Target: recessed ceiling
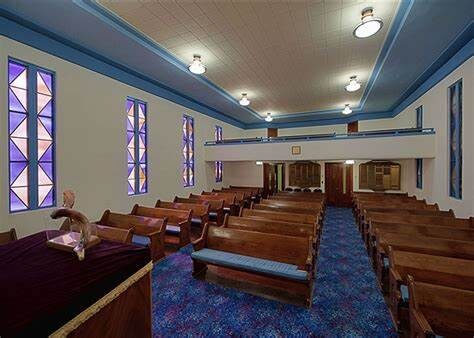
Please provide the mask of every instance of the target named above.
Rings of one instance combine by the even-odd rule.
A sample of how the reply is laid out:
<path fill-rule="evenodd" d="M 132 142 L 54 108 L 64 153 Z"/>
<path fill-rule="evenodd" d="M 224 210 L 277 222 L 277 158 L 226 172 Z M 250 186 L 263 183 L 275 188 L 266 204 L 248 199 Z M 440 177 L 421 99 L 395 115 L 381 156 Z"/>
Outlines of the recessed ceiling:
<path fill-rule="evenodd" d="M 208 69 L 204 76 L 237 99 L 246 91 L 251 102 L 250 107 L 262 116 L 269 112 L 282 115 L 313 111 L 342 109 L 346 103 L 358 106 L 398 6 L 398 1 L 345 1 L 339 0 L 309 1 L 188 1 L 188 0 L 138 2 L 100 1 L 100 3 L 155 41 L 184 63 L 190 63 L 194 54 L 200 54 Z M 360 21 L 361 11 L 368 6 L 374 7 L 376 16 L 383 18 L 385 27 L 375 35 L 366 39 L 358 39 L 353 36 L 353 29 Z M 351 75 L 357 75 L 363 87 L 355 93 L 348 93 L 344 89 Z"/>

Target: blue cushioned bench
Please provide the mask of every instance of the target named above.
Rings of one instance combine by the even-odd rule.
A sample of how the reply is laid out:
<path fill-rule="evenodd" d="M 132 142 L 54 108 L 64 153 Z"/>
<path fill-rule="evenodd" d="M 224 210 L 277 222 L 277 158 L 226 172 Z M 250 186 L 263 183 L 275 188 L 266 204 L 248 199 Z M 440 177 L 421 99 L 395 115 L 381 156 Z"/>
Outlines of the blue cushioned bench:
<path fill-rule="evenodd" d="M 207 269 L 207 265 L 213 265 L 236 270 L 243 274 L 257 274 L 263 277 L 256 281 L 250 278 L 249 283 L 266 284 L 271 288 L 277 288 L 287 292 L 303 296 L 305 304 L 310 307 L 312 302 L 312 297 L 314 278 L 314 254 L 312 237 L 283 235 L 274 233 L 268 233 L 223 227 L 212 226 L 208 223 L 204 226 L 201 238 L 193 243 L 194 252 L 190 255 L 193 261 L 193 277 L 204 277 Z"/>
<path fill-rule="evenodd" d="M 222 266 L 258 272 L 301 281 L 307 280 L 309 276 L 307 271 L 299 270 L 296 265 L 277 262 L 265 259 L 258 258 L 205 248 L 203 249 L 192 253 L 192 258 L 205 262 Z"/>

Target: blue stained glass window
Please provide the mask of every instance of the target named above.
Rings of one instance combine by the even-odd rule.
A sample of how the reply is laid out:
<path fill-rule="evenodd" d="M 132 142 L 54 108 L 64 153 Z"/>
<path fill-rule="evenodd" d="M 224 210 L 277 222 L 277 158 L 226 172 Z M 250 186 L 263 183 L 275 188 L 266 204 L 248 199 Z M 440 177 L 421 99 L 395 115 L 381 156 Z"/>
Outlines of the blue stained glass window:
<path fill-rule="evenodd" d="M 183 166 L 182 176 L 183 182 L 183 187 L 193 187 L 195 182 L 194 177 L 194 120 L 191 116 L 183 115 L 182 122 L 182 144 Z"/>
<path fill-rule="evenodd" d="M 420 107 L 416 108 L 416 127 L 419 128 L 423 128 L 423 106 L 418 106 Z"/>
<path fill-rule="evenodd" d="M 126 102 L 127 122 L 127 165 L 128 169 L 127 173 L 128 187 L 128 195 L 134 195 L 144 193 L 146 193 L 148 184 L 147 176 L 147 105 L 145 102 L 131 98 L 127 98 Z"/>
<path fill-rule="evenodd" d="M 9 152 L 9 206 L 10 212 L 15 212 L 56 206 L 55 181 L 55 116 L 54 73 L 34 65 L 20 61 L 9 59 L 8 64 L 8 98 Z"/>
<path fill-rule="evenodd" d="M 462 199 L 462 78 L 448 88 L 448 103 L 449 129 L 448 133 L 449 143 L 449 196 L 459 199 Z"/>
<path fill-rule="evenodd" d="M 215 179 L 217 183 L 220 182 L 222 182 L 223 176 L 223 162 L 221 161 L 216 161 L 215 164 Z M 223 138 L 223 131 L 221 126 L 215 126 L 215 141 L 221 141 Z"/>
<path fill-rule="evenodd" d="M 418 189 L 422 189 L 423 187 L 423 159 L 416 159 L 416 186 Z"/>

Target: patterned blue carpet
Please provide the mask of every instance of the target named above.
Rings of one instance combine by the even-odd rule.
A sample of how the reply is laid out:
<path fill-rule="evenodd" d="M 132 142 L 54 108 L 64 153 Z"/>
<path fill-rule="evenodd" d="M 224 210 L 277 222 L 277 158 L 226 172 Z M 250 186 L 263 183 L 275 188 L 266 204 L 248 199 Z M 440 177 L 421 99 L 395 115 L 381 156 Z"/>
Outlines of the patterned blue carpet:
<path fill-rule="evenodd" d="M 376 285 L 376 277 L 370 267 L 368 258 L 361 239 L 357 231 L 350 209 L 328 207 L 321 241 L 313 304 L 311 309 L 285 304 L 255 296 L 236 290 L 194 279 L 191 275 L 192 263 L 189 254 L 192 249 L 188 247 L 168 257 L 155 266 L 153 273 L 153 332 L 155 337 L 170 336 L 261 336 L 270 337 L 279 336 L 362 337 L 397 337 L 383 298 Z"/>

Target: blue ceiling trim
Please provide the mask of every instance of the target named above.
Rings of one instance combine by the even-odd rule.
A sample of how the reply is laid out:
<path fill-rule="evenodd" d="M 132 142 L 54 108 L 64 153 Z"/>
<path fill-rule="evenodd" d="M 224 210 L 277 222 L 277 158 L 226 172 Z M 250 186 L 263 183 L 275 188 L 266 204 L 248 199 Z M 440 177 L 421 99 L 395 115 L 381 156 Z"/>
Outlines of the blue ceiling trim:
<path fill-rule="evenodd" d="M 232 96 L 224 90 L 205 77 L 191 73 L 188 69 L 188 65 L 184 63 L 176 57 L 147 36 L 128 23 L 113 12 L 94 1 L 90 0 L 73 0 L 74 3 L 102 21 L 107 23 L 112 26 L 120 32 L 131 38 L 143 46 L 151 50 L 162 58 L 175 66 L 179 70 L 194 78 L 196 80 L 214 90 L 218 94 L 241 109 L 245 110 L 261 120 L 263 117 L 251 108 L 241 106 L 236 98 Z"/>
<path fill-rule="evenodd" d="M 98 54 L 61 37 L 15 15 L 0 8 L 0 34 L 11 39 L 25 44 L 42 51 L 119 81 L 145 91 L 206 115 L 217 119 L 243 129 L 245 128 L 245 124 L 216 110 L 211 107 L 189 97 L 163 84 L 114 61 L 108 59 Z"/>

